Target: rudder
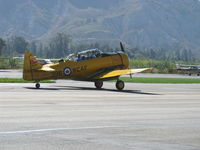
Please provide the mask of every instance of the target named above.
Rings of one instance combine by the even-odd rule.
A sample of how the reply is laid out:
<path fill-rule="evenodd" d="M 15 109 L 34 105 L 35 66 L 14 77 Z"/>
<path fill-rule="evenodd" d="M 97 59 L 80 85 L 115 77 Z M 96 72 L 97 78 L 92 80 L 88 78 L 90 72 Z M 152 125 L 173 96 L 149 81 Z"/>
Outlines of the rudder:
<path fill-rule="evenodd" d="M 23 79 L 26 80 L 33 80 L 33 72 L 32 74 L 33 70 L 35 70 L 40 69 L 42 66 L 38 60 L 37 61 L 35 56 L 31 56 L 33 55 L 28 51 L 27 52 L 26 51 L 24 55 L 24 59 L 23 74 Z"/>

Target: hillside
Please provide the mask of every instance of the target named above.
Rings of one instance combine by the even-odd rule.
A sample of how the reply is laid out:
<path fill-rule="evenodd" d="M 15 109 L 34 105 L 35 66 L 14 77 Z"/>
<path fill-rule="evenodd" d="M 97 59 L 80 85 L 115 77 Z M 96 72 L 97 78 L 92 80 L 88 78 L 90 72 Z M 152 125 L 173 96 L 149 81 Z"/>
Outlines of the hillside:
<path fill-rule="evenodd" d="M 200 2 L 197 0 L 108 0 L 83 0 L 85 1 L 77 0 L 8 0 L 10 1 L 0 0 L 0 37 L 9 37 L 13 35 L 20 35 L 30 40 L 47 41 L 58 32 L 63 32 L 71 35 L 77 42 L 93 42 L 98 41 L 104 43 L 108 43 L 112 45 L 117 45 L 120 39 L 128 45 L 134 47 L 140 47 L 144 48 L 148 47 L 157 48 L 164 48 L 185 47 L 191 49 L 198 54 L 200 45 Z"/>

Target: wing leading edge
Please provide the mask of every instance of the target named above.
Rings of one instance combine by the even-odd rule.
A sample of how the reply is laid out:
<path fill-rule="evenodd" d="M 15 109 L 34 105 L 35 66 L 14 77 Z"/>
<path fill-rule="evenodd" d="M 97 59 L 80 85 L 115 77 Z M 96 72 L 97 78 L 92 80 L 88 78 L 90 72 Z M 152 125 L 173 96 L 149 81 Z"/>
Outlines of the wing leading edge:
<path fill-rule="evenodd" d="M 115 70 L 102 75 L 97 77 L 96 79 L 102 79 L 115 77 L 123 75 L 133 74 L 146 71 L 148 70 L 152 70 L 152 68 L 141 68 L 139 69 L 131 69 L 119 70 Z"/>

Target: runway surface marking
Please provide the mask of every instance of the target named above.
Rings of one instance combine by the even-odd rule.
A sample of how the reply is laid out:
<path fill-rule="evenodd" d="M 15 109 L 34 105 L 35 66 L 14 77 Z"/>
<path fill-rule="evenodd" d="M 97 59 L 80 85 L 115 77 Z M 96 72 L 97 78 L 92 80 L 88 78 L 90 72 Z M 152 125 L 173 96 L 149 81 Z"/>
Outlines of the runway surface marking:
<path fill-rule="evenodd" d="M 68 128 L 52 128 L 42 129 L 26 130 L 11 131 L 7 131 L 3 132 L 5 131 L 0 132 L 0 135 L 13 134 L 23 134 L 28 133 L 45 132 L 57 131 L 74 130 L 80 130 L 95 129 L 99 129 L 116 128 L 123 128 L 140 127 L 150 127 L 167 126 L 178 126 L 176 125 L 181 126 L 187 126 L 187 124 L 185 124 L 179 123 L 175 125 L 171 124 L 139 124 L 123 126 L 98 126 L 84 127 Z M 198 123 L 196 124 L 191 125 L 194 127 L 198 127 L 200 126 Z"/>
<path fill-rule="evenodd" d="M 128 125 L 126 126 L 99 126 L 89 127 L 85 127 L 69 128 L 56 128 L 40 129 L 30 130 L 14 131 L 10 131 L 0 132 L 0 134 L 21 134 L 28 133 L 41 132 L 56 131 L 72 130 L 78 130 L 93 129 L 98 129 L 113 128 L 128 128 L 133 127 L 140 126 L 142 125 Z"/>

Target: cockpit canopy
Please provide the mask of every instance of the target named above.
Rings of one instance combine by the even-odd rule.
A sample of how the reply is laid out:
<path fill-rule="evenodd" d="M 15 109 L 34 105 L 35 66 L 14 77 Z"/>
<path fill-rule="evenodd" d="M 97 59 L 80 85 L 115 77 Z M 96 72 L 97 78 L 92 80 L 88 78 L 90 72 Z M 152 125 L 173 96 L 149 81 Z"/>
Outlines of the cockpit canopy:
<path fill-rule="evenodd" d="M 102 51 L 101 51 L 97 49 L 89 49 L 91 50 L 86 50 L 78 53 L 76 54 L 71 54 L 67 56 L 67 60 L 73 61 L 77 61 L 86 60 L 94 58 L 101 57 Z"/>
<path fill-rule="evenodd" d="M 115 53 L 117 52 L 107 52 L 107 53 L 100 51 L 102 50 L 96 49 L 92 49 L 88 50 L 82 51 L 81 52 L 74 54 L 75 53 L 68 55 L 66 59 L 70 61 L 80 61 L 87 60 L 95 58 L 102 57 L 110 56 L 119 54 L 121 52 Z"/>

